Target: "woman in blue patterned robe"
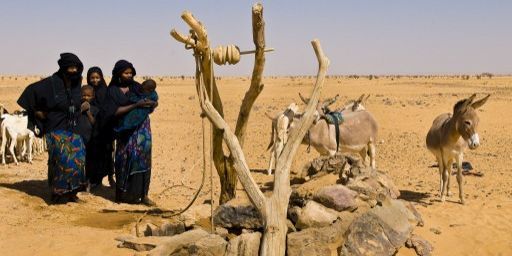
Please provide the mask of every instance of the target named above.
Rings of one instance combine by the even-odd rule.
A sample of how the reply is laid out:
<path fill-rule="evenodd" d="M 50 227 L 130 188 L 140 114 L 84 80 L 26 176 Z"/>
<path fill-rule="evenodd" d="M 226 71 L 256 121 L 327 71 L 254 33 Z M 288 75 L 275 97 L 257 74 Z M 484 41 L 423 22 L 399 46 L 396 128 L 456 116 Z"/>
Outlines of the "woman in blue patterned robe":
<path fill-rule="evenodd" d="M 133 129 L 125 130 L 119 133 L 112 133 L 116 140 L 115 162 L 114 166 L 116 178 L 116 201 L 128 203 L 142 203 L 148 205 L 154 205 L 153 201 L 149 199 L 148 195 L 151 173 L 151 151 L 152 141 L 149 115 L 142 123 Z M 130 92 L 134 92 L 140 89 L 140 84 L 132 79 L 136 74 L 135 69 L 131 63 L 125 60 L 121 60 L 116 63 L 112 73 L 112 79 L 108 88 L 106 104 L 104 107 L 106 118 L 109 122 L 109 129 L 111 132 L 122 117 L 132 110 L 141 107 L 154 107 L 156 102 L 149 100 L 142 100 L 136 103 L 132 103 L 129 99 Z"/>
<path fill-rule="evenodd" d="M 29 122 L 29 129 L 35 130 L 36 126 L 41 132 L 37 135 L 46 137 L 48 148 L 48 180 L 52 203 L 59 203 L 78 200 L 77 192 L 84 190 L 87 184 L 85 176 L 85 148 L 84 143 L 77 130 L 81 104 L 80 86 L 82 78 L 83 64 L 77 56 L 71 53 L 62 53 L 58 62 L 60 69 L 51 76 L 28 86 L 18 100 L 18 104 L 27 111 Z"/>

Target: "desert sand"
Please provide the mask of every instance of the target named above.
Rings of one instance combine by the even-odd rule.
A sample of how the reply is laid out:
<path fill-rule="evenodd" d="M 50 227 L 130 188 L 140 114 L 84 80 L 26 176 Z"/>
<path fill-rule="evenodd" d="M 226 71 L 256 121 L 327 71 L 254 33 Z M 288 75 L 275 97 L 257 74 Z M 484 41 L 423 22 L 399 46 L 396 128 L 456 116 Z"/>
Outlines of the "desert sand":
<path fill-rule="evenodd" d="M 337 77 L 327 78 L 322 97 L 342 96 L 336 106 L 365 93 L 371 95 L 365 107 L 373 113 L 379 124 L 379 137 L 377 147 L 377 168 L 389 174 L 402 193 L 401 199 L 413 202 L 422 215 L 426 225 L 415 228 L 415 233 L 429 240 L 435 248 L 434 255 L 512 255 L 512 134 L 510 130 L 512 126 L 512 77 L 477 78 L 473 76 L 468 80 L 457 77 L 381 77 L 377 79 Z M 9 164 L 0 168 L 0 255 L 135 255 L 135 251 L 117 248 L 116 236 L 132 232 L 134 224 L 146 207 L 113 203 L 114 193 L 106 184 L 90 194 L 79 193 L 84 202 L 59 205 L 49 205 L 46 164 L 47 156 L 42 154 L 35 157 L 34 163 Z M 202 170 L 202 140 L 200 110 L 192 78 L 157 78 L 160 99 L 159 106 L 151 117 L 153 137 L 153 165 L 150 195 L 162 208 L 178 210 L 188 203 L 200 182 Z M 479 98 L 491 93 L 491 98 L 478 112 L 480 119 L 479 131 L 482 143 L 478 149 L 466 152 L 465 159 L 475 168 L 464 176 L 466 206 L 458 203 L 458 189 L 453 177 L 451 186 L 453 194 L 442 204 L 438 199 L 439 176 L 434 157 L 425 149 L 425 136 L 434 118 L 439 114 L 451 111 L 455 102 L 476 92 Z M 292 102 L 299 103 L 298 92 L 309 95 L 314 81 L 312 77 L 267 77 L 263 79 L 265 88 L 256 102 L 249 121 L 248 135 L 244 149 L 246 158 L 255 178 L 262 186 L 273 179 L 265 173 L 270 155 L 266 150 L 270 137 L 270 122 L 264 113 L 275 114 Z M 251 81 L 246 77 L 223 77 L 218 83 L 228 123 L 234 127 L 241 100 Z M 41 77 L 3 76 L 0 80 L 0 102 L 11 111 L 19 108 L 15 102 L 26 85 Z M 301 146 L 295 158 L 292 170 L 299 171 L 307 161 L 319 156 L 317 152 L 306 153 L 306 146 Z M 196 205 L 209 200 L 210 185 L 206 183 Z M 220 190 L 216 173 L 214 173 L 215 204 Z M 403 247 L 397 255 L 415 255 L 413 251 Z M 238 193 L 244 193 L 240 184 Z M 167 190 L 172 185 L 180 185 Z"/>

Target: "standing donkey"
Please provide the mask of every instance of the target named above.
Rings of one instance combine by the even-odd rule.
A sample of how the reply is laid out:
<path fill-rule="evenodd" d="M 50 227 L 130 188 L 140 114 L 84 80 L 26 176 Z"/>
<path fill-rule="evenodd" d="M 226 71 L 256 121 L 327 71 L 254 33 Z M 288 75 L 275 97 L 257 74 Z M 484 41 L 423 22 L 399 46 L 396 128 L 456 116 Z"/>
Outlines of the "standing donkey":
<path fill-rule="evenodd" d="M 479 123 L 479 118 L 475 110 L 485 104 L 490 95 L 487 96 L 475 102 L 476 93 L 468 98 L 458 101 L 453 108 L 453 115 L 449 113 L 442 114 L 435 118 L 426 138 L 427 147 L 436 158 L 439 167 L 440 183 L 440 193 L 441 201 L 445 202 L 445 196 L 449 194 L 449 188 L 452 164 L 455 159 L 457 166 L 457 180 L 459 187 L 459 196 L 461 204 L 465 204 L 463 189 L 462 163 L 464 150 L 467 146 L 472 150 L 477 148 L 480 144 L 479 136 L 477 132 L 477 128 Z"/>

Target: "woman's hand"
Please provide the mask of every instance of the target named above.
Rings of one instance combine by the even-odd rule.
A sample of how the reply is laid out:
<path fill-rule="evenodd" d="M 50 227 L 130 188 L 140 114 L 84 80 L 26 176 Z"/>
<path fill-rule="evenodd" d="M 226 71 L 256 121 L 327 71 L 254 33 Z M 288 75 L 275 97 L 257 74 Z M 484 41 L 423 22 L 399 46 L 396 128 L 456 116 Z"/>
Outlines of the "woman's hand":
<path fill-rule="evenodd" d="M 136 104 L 136 107 L 143 107 L 145 108 L 152 107 L 154 106 L 156 102 L 155 102 L 151 100 L 145 99 L 141 99 L 143 100 L 139 100 Z"/>

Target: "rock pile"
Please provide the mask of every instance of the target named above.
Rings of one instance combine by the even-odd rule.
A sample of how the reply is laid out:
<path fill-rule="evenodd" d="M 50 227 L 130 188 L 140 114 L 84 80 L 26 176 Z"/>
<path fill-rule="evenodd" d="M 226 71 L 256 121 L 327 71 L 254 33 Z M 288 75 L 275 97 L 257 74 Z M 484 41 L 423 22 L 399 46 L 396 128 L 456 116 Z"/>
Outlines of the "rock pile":
<path fill-rule="evenodd" d="M 414 234 L 414 226 L 423 225 L 422 218 L 411 203 L 397 199 L 400 193 L 389 177 L 382 172 L 361 166 L 352 159 L 341 156 L 317 158 L 302 170 L 301 184 L 294 184 L 288 212 L 287 255 L 393 255 L 402 247 L 414 248 L 418 255 L 430 255 L 433 249 L 429 242 Z M 149 223 L 142 228 L 144 237 L 127 236 L 119 237 L 120 246 L 140 251 L 149 251 L 149 255 L 227 255 L 231 256 L 244 255 L 258 255 L 263 229 L 263 225 L 259 213 L 247 198 L 240 197 L 216 208 L 213 219 L 216 226 L 216 234 L 210 234 L 204 224 L 209 222 L 209 217 L 201 215 L 205 206 L 197 206 L 180 218 L 159 224 Z M 350 162 L 351 168 L 345 171 L 346 163 Z"/>

